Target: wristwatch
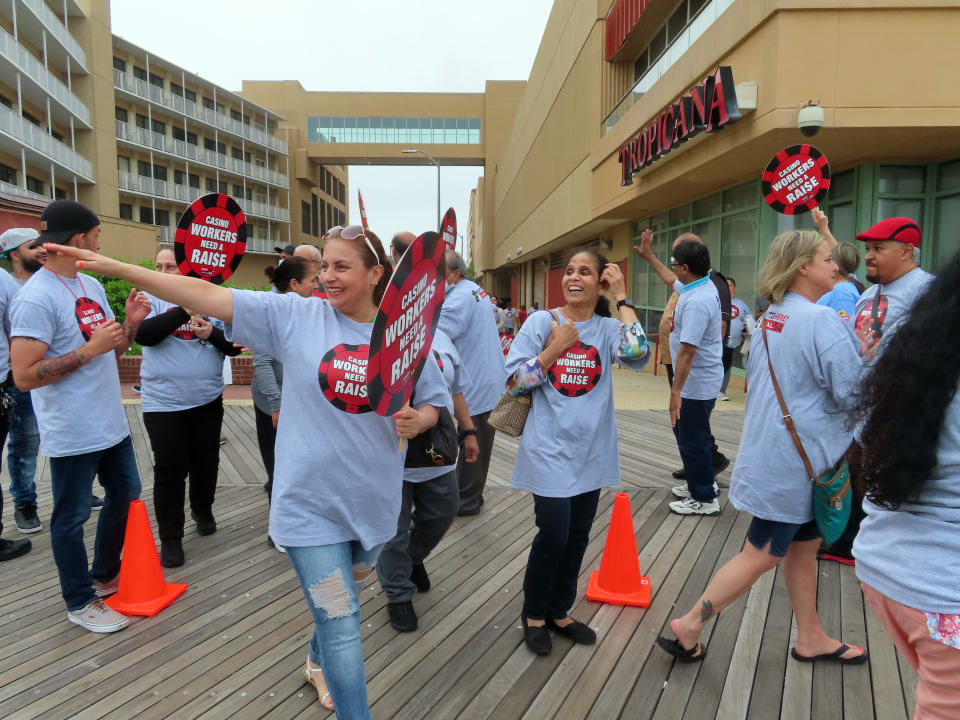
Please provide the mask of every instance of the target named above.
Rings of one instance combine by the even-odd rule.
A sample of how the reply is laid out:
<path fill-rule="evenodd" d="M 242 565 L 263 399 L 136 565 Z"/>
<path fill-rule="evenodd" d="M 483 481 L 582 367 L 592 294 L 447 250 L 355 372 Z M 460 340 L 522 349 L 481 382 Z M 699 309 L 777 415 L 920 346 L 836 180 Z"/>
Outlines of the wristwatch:
<path fill-rule="evenodd" d="M 466 436 L 473 435 L 478 437 L 478 431 L 474 428 L 462 431 L 459 434 L 459 443 L 462 444 L 464 443 Z"/>
<path fill-rule="evenodd" d="M 633 301 L 629 298 L 624 298 L 626 299 L 621 300 L 616 303 L 616 308 L 618 310 L 625 306 L 635 310 L 635 305 Z"/>

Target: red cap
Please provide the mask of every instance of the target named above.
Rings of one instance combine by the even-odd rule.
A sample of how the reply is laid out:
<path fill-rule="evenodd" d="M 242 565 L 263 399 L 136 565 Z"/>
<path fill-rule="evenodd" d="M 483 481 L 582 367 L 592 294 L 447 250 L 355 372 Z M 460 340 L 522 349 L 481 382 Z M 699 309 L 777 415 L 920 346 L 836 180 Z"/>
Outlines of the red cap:
<path fill-rule="evenodd" d="M 914 221 L 905 217 L 894 217 L 879 222 L 864 232 L 856 235 L 856 239 L 864 241 L 892 241 L 904 243 L 919 248 L 921 244 L 921 231 L 919 225 Z"/>

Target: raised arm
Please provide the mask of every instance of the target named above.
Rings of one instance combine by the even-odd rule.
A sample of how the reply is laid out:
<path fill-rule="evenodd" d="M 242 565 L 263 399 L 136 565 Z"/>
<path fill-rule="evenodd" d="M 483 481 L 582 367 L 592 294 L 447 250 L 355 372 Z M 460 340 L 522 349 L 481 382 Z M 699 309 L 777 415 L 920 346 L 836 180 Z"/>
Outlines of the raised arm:
<path fill-rule="evenodd" d="M 78 261 L 78 268 L 125 280 L 139 289 L 178 305 L 189 307 L 202 314 L 216 317 L 226 322 L 233 322 L 233 296 L 230 290 L 201 279 L 162 273 L 119 261 L 90 251 L 46 242 L 43 247 L 50 253 L 71 257 Z"/>
<path fill-rule="evenodd" d="M 652 229 L 648 228 L 642 232 L 640 246 L 634 246 L 634 250 L 636 254 L 650 265 L 665 284 L 672 289 L 677 279 L 676 275 L 666 266 L 656 258 L 651 248 L 653 237 Z"/>
<path fill-rule="evenodd" d="M 812 219 L 818 232 L 826 238 L 828 244 L 831 248 L 836 246 L 838 242 L 830 230 L 828 218 L 824 212 L 818 206 L 811 211 Z"/>

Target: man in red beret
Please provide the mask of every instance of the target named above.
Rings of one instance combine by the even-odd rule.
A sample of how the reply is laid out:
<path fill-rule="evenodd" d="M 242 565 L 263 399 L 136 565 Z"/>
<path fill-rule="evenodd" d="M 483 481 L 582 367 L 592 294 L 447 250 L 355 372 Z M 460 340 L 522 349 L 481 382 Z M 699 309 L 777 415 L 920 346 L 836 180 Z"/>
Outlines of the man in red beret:
<path fill-rule="evenodd" d="M 877 284 L 862 294 L 856 306 L 855 315 L 856 328 L 859 333 L 873 329 L 876 343 L 884 334 L 894 331 L 911 307 L 917 297 L 927 288 L 933 276 L 920 268 L 921 231 L 917 223 L 905 217 L 894 217 L 879 222 L 864 232 L 857 235 L 857 239 L 865 242 L 866 250 L 865 262 L 867 280 Z"/>

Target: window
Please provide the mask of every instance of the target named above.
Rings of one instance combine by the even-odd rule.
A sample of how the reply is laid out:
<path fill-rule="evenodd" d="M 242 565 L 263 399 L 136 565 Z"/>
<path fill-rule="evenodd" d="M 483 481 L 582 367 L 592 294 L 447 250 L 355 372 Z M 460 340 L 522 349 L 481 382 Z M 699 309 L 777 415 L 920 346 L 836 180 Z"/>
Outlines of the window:
<path fill-rule="evenodd" d="M 153 214 L 152 207 L 148 206 L 140 206 L 139 211 L 139 222 L 146 224 L 153 224 Z"/>
<path fill-rule="evenodd" d="M 195 92 L 188 89 L 184 89 L 184 96 L 186 100 L 196 103 L 197 97 Z"/>
<path fill-rule="evenodd" d="M 118 170 L 122 172 L 131 172 L 131 160 L 129 157 L 119 156 L 117 158 Z"/>
<path fill-rule="evenodd" d="M 311 194 L 311 233 L 315 236 L 319 237 L 318 210 L 318 198 L 316 194 Z"/>
<path fill-rule="evenodd" d="M 53 138 L 58 141 L 62 143 L 64 140 L 64 135 L 55 130 L 51 128 L 51 132 L 50 133 Z"/>
<path fill-rule="evenodd" d="M 202 99 L 202 107 L 209 109 L 215 109 L 215 104 L 213 100 L 205 96 Z"/>
<path fill-rule="evenodd" d="M 174 170 L 174 183 L 177 185 L 183 185 L 186 178 L 186 172 L 179 170 Z"/>
<path fill-rule="evenodd" d="M 309 234 L 311 230 L 311 205 L 305 201 L 301 201 L 301 231 L 305 234 Z"/>
<path fill-rule="evenodd" d="M 169 90 L 171 94 L 183 97 L 184 93 L 183 91 L 183 87 L 178 84 L 171 81 L 170 83 Z"/>
<path fill-rule="evenodd" d="M 0 93 L 0 103 L 9 109 L 13 109 L 13 104 L 11 99 L 4 95 Z"/>
<path fill-rule="evenodd" d="M 0 162 L 0 182 L 4 182 L 13 185 L 17 185 L 17 173 L 16 169 Z"/>
<path fill-rule="evenodd" d="M 233 197 L 238 198 L 243 198 L 245 193 L 243 187 L 239 185 L 233 185 L 232 187 L 233 193 Z"/>
<path fill-rule="evenodd" d="M 218 184 L 215 178 L 206 178 L 206 188 L 207 192 L 217 192 L 225 194 L 228 192 L 227 182 L 222 181 Z"/>
<path fill-rule="evenodd" d="M 327 187 L 326 178 L 327 172 L 325 168 L 321 168 L 320 177 L 320 188 L 323 192 L 327 192 Z"/>
<path fill-rule="evenodd" d="M 238 122 L 243 122 L 243 114 L 238 111 L 231 109 L 229 113 L 230 118 Z"/>
<path fill-rule="evenodd" d="M 190 173 L 188 177 L 189 187 L 199 190 L 200 188 L 200 179 L 198 174 Z"/>
<path fill-rule="evenodd" d="M 168 168 L 160 165 L 155 165 L 153 169 L 153 174 L 155 179 L 160 180 L 166 182 L 168 178 Z"/>
<path fill-rule="evenodd" d="M 149 126 L 149 119 L 145 116 L 138 113 L 136 115 L 136 126 L 142 128 L 147 129 Z"/>
<path fill-rule="evenodd" d="M 326 225 L 328 230 L 335 225 L 333 218 L 333 206 L 327 203 L 327 208 Z"/>
<path fill-rule="evenodd" d="M 155 212 L 155 224 L 166 227 L 170 225 L 170 214 L 168 210 L 157 209 Z"/>
<path fill-rule="evenodd" d="M 163 77 L 153 74 L 155 73 L 149 73 L 148 79 L 149 83 L 159 88 L 163 89 L 164 85 Z"/>
<path fill-rule="evenodd" d="M 176 126 L 172 127 L 172 135 L 175 140 L 184 141 L 184 140 L 188 143 L 194 145 L 198 145 L 198 138 L 196 133 L 188 131 L 185 132 L 183 128 Z"/>
<path fill-rule="evenodd" d="M 25 110 L 25 109 L 21 109 L 21 114 L 23 118 L 37 127 L 41 127 L 40 121 L 34 116 Z"/>
<path fill-rule="evenodd" d="M 66 191 L 63 189 L 55 186 L 54 191 L 54 195 L 55 199 L 66 199 Z"/>
<path fill-rule="evenodd" d="M 133 70 L 133 74 L 135 78 L 140 79 L 146 81 L 147 79 L 147 73 L 145 69 L 140 67 L 134 66 Z"/>
<path fill-rule="evenodd" d="M 326 213 L 326 204 L 324 200 L 320 198 L 319 203 L 319 216 L 320 230 L 321 236 L 327 232 L 328 226 L 325 221 L 327 216 Z"/>
<path fill-rule="evenodd" d="M 153 132 L 163 135 L 167 134 L 165 131 L 166 127 L 165 123 L 157 120 L 152 120 L 151 123 Z"/>
<path fill-rule="evenodd" d="M 118 58 L 114 56 L 113 59 L 113 68 L 122 72 L 126 73 L 126 62 L 122 59 Z"/>
<path fill-rule="evenodd" d="M 346 199 L 345 194 L 346 188 L 344 183 L 341 182 L 339 185 L 339 201 L 344 204 Z"/>
<path fill-rule="evenodd" d="M 217 142 L 210 138 L 204 138 L 204 148 L 211 151 L 215 151 L 220 154 L 226 154 L 226 145 L 223 143 Z"/>
<path fill-rule="evenodd" d="M 115 119 L 122 122 L 128 122 L 128 112 L 126 109 L 119 107 L 115 107 Z"/>
<path fill-rule="evenodd" d="M 139 176 L 146 177 L 150 177 L 151 175 L 150 163 L 142 160 L 137 162 L 137 172 Z"/>
<path fill-rule="evenodd" d="M 125 203 L 119 203 L 119 218 L 126 220 L 133 220 L 133 205 Z"/>

